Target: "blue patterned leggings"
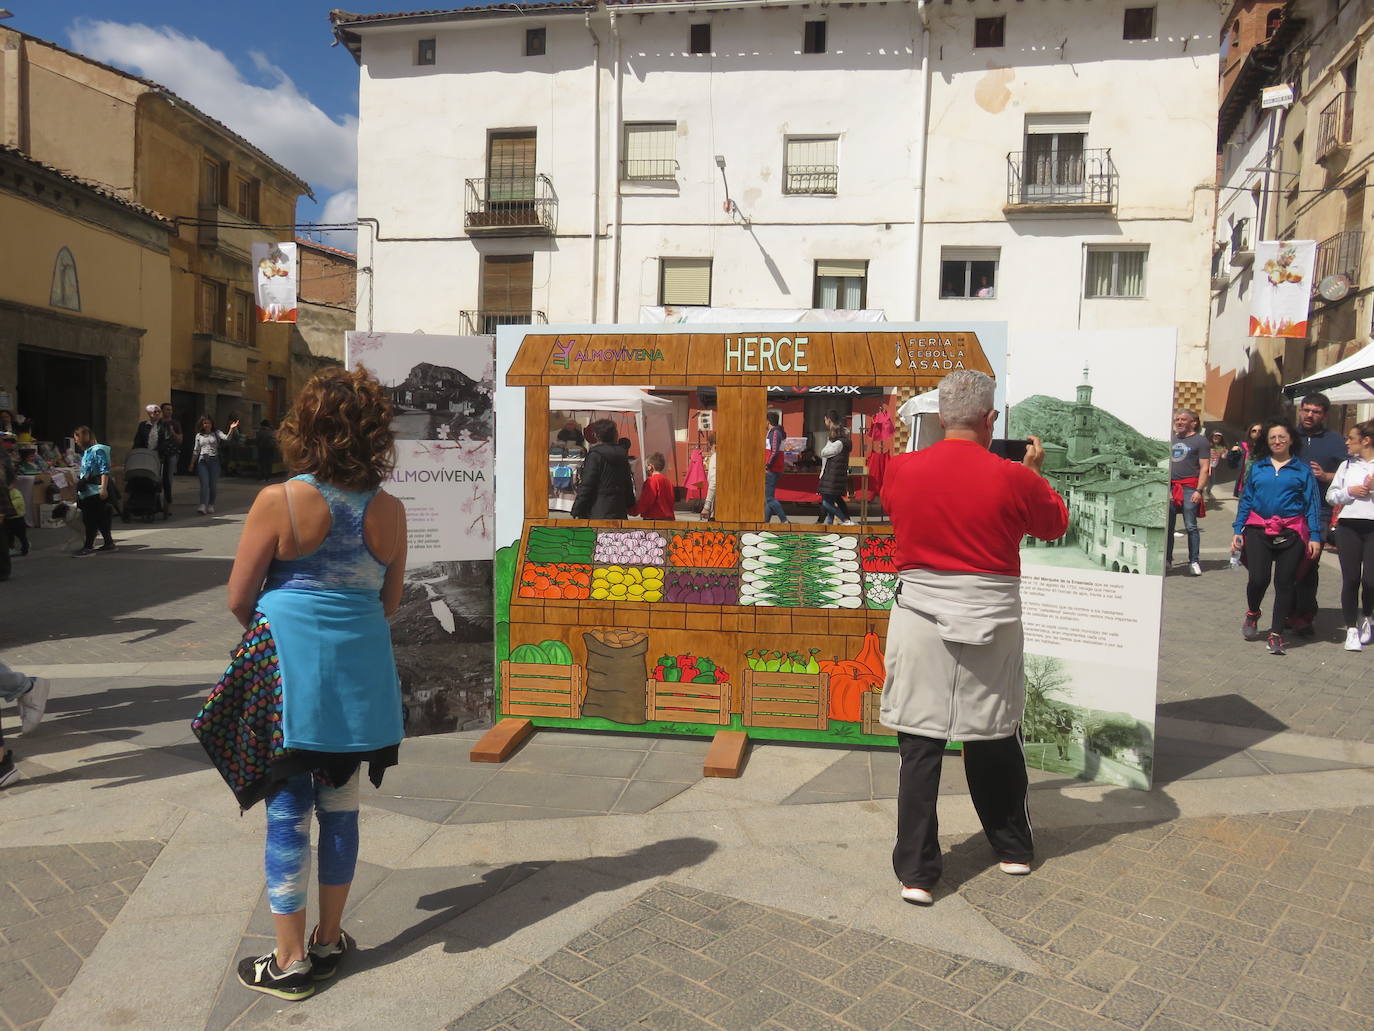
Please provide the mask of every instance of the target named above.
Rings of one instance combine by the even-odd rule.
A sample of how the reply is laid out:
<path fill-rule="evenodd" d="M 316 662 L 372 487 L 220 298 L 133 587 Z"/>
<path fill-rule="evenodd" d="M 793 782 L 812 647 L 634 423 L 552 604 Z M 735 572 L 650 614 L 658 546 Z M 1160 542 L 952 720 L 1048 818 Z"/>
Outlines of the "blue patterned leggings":
<path fill-rule="evenodd" d="M 304 909 L 311 863 L 309 850 L 310 818 L 313 809 L 320 825 L 318 849 L 319 883 L 332 886 L 351 884 L 354 876 L 359 844 L 358 820 L 359 778 L 357 773 L 341 788 L 331 788 L 306 772 L 290 778 L 267 801 L 267 823 L 265 863 L 270 909 L 275 914 L 291 914 Z"/>

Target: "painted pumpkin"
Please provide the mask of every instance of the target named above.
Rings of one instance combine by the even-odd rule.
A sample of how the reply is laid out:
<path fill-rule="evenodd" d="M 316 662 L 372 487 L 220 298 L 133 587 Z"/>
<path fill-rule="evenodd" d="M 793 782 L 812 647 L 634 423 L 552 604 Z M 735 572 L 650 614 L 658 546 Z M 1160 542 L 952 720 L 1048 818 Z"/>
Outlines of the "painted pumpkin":
<path fill-rule="evenodd" d="M 820 662 L 820 668 L 829 675 L 829 701 L 828 714 L 830 718 L 839 721 L 860 722 L 862 718 L 862 698 L 866 691 L 881 687 L 882 680 L 875 676 L 869 668 L 854 660 L 837 660 Z"/>

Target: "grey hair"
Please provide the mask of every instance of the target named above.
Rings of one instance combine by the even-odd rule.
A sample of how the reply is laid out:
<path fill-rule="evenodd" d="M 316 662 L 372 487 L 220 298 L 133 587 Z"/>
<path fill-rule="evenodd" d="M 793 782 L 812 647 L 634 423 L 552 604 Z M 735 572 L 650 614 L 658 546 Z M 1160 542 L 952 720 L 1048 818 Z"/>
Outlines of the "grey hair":
<path fill-rule="evenodd" d="M 1194 422 L 1200 422 L 1196 412 L 1190 409 L 1181 408 L 1174 411 L 1174 417 L 1181 414 L 1186 415 Z"/>
<path fill-rule="evenodd" d="M 976 370 L 964 369 L 949 373 L 939 382 L 939 416 L 947 428 L 975 428 L 980 425 L 986 414 L 994 408 L 995 381 L 987 374 Z"/>

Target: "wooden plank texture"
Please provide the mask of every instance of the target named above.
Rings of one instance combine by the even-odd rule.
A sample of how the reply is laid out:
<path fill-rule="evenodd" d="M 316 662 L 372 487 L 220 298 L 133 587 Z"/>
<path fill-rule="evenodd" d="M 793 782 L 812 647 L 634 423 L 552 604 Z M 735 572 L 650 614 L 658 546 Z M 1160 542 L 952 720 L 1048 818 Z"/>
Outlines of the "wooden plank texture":
<path fill-rule="evenodd" d="M 547 455 L 549 434 L 549 387 L 526 387 L 525 392 L 525 421 L 524 515 L 526 519 L 548 519 L 548 505 L 549 475 Z"/>
<path fill-rule="evenodd" d="M 714 736 L 703 765 L 703 776 L 714 778 L 738 778 L 742 769 L 748 743 L 747 735 L 740 731 L 718 731 Z"/>
<path fill-rule="evenodd" d="M 717 457 L 717 485 L 716 518 L 725 523 L 756 521 L 762 512 L 764 469 L 762 438 L 767 429 L 766 415 L 767 403 L 766 391 L 758 388 L 723 386 L 717 392 L 718 423 L 716 427 Z"/>
<path fill-rule="evenodd" d="M 471 750 L 469 756 L 470 762 L 500 763 L 505 761 L 513 752 L 533 731 L 533 724 L 527 719 L 501 719 L 480 738 Z"/>

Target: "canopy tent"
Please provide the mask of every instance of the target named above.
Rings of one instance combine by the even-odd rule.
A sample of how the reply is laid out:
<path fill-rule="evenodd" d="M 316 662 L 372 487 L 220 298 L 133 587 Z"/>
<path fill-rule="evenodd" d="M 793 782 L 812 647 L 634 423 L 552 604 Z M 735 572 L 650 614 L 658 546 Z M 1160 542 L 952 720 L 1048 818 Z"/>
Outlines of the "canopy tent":
<path fill-rule="evenodd" d="M 1324 393 L 1332 403 L 1343 404 L 1374 403 L 1374 343 L 1370 343 L 1360 350 L 1312 376 L 1284 386 L 1283 393 L 1290 398 L 1296 398 L 1306 394 L 1318 392 Z"/>
<path fill-rule="evenodd" d="M 675 478 L 674 401 L 670 398 L 657 396 L 640 387 L 609 385 L 557 386 L 550 388 L 549 407 L 551 412 L 629 413 L 633 418 L 641 459 L 656 451 L 663 453 L 670 464 L 669 475 Z"/>

